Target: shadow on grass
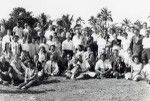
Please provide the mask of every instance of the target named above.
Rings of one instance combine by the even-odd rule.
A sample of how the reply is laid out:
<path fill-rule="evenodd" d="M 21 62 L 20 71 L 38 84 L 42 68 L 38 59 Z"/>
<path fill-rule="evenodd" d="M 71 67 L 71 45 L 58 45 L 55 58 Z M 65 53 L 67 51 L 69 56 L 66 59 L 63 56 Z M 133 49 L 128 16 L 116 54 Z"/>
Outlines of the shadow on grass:
<path fill-rule="evenodd" d="M 61 80 L 53 79 L 51 80 L 45 80 L 41 82 L 41 84 L 45 84 L 44 85 L 52 83 L 59 83 L 60 81 Z"/>
<path fill-rule="evenodd" d="M 46 90 L 38 90 L 40 91 L 36 90 L 6 90 L 0 89 L 0 94 L 37 94 L 46 93 L 48 91 L 56 91 L 54 89 Z"/>

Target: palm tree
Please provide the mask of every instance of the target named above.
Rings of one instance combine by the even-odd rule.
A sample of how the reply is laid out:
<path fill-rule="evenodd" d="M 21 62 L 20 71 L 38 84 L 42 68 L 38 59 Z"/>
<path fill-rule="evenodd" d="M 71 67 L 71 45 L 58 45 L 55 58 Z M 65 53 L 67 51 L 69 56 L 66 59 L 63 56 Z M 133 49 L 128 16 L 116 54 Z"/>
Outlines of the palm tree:
<path fill-rule="evenodd" d="M 89 23 L 92 27 L 96 27 L 97 22 L 97 18 L 96 18 L 93 16 L 92 15 L 88 21 Z"/>
<path fill-rule="evenodd" d="M 62 29 L 68 31 L 71 29 L 72 22 L 73 20 L 73 16 L 69 17 L 71 16 L 67 14 L 68 15 L 64 15 L 59 19 L 57 19 L 57 26 Z"/>
<path fill-rule="evenodd" d="M 100 13 L 97 14 L 97 18 L 99 19 L 99 22 L 103 23 L 104 27 L 107 28 L 108 21 L 109 22 L 113 22 L 112 15 L 111 16 L 111 11 L 107 11 L 109 10 L 106 8 L 102 8 Z"/>
<path fill-rule="evenodd" d="M 140 29 L 142 28 L 142 22 L 138 20 L 135 22 L 134 21 L 134 25 Z"/>
<path fill-rule="evenodd" d="M 80 17 L 78 17 L 76 21 L 76 24 L 85 24 L 84 20 Z"/>
<path fill-rule="evenodd" d="M 128 27 L 130 27 L 131 23 L 131 21 L 129 19 L 125 18 L 122 23 L 122 26 L 124 30 Z"/>
<path fill-rule="evenodd" d="M 43 32 L 48 29 L 49 25 L 53 25 L 52 24 L 53 21 L 49 19 L 48 21 L 48 16 L 45 14 L 43 13 L 39 15 L 37 19 L 38 19 L 38 21 L 40 24 Z"/>

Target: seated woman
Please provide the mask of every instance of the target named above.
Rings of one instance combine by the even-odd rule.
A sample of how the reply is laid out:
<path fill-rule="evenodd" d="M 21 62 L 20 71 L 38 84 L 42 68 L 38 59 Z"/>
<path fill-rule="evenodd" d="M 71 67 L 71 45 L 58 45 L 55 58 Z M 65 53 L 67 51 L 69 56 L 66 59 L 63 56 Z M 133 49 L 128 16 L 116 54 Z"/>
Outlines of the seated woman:
<path fill-rule="evenodd" d="M 50 58 L 51 59 L 47 61 L 44 68 L 44 73 L 49 76 L 54 76 L 59 75 L 59 70 L 60 72 L 59 68 L 56 57 L 54 56 L 56 55 L 51 55 Z"/>
<path fill-rule="evenodd" d="M 7 62 L 4 56 L 1 57 L 0 66 L 0 77 L 1 81 L 0 82 L 4 84 L 6 84 L 6 85 L 11 83 L 12 79 L 11 69 L 12 69 L 9 63 L 10 62 Z"/>
<path fill-rule="evenodd" d="M 106 55 L 105 54 L 101 54 L 100 58 L 96 63 L 95 67 L 95 71 L 97 76 L 97 78 L 107 78 L 111 77 L 111 72 L 112 68 L 111 63 L 109 60 L 106 60 Z"/>
<path fill-rule="evenodd" d="M 18 88 L 21 89 L 25 90 L 32 86 L 35 82 L 38 82 L 38 75 L 37 77 L 38 73 L 37 75 L 37 70 L 32 61 L 28 61 L 27 63 L 27 67 L 25 71 L 25 75 L 24 82 L 19 85 Z"/>
<path fill-rule="evenodd" d="M 143 79 L 143 75 L 142 68 L 143 68 L 142 63 L 139 62 L 139 60 L 138 56 L 134 56 L 133 59 L 133 64 L 131 66 L 131 73 L 129 73 L 125 74 L 125 78 L 128 80 L 131 80 L 138 81 Z"/>

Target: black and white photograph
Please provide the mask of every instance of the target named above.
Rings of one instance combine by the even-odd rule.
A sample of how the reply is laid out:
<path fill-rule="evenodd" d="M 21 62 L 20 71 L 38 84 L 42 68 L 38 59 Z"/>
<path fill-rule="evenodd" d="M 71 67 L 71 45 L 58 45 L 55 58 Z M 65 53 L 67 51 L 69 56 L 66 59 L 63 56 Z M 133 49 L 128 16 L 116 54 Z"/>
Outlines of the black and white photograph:
<path fill-rule="evenodd" d="M 0 76 L 0 101 L 150 101 L 150 4 L 150 0 L 0 0 Z"/>

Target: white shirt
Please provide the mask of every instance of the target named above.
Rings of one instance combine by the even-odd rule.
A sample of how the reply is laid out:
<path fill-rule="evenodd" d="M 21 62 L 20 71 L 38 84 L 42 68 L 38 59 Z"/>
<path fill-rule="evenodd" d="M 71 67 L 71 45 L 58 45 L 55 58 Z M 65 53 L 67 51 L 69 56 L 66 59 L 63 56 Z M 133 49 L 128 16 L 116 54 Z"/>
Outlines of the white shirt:
<path fill-rule="evenodd" d="M 45 35 L 46 40 L 49 40 L 49 36 L 52 35 L 53 37 L 54 33 L 54 32 L 49 30 L 47 32 L 46 30 L 44 37 Z"/>
<path fill-rule="evenodd" d="M 127 51 L 130 45 L 130 40 L 128 39 L 122 38 L 122 41 L 121 42 L 123 50 Z"/>
<path fill-rule="evenodd" d="M 91 36 L 93 37 L 93 41 L 97 41 L 97 39 L 99 35 L 95 33 L 94 32 Z"/>
<path fill-rule="evenodd" d="M 70 50 L 74 51 L 75 49 L 73 42 L 71 40 L 69 41 L 66 39 L 67 40 L 63 41 L 62 46 L 62 50 Z"/>
<path fill-rule="evenodd" d="M 148 38 L 144 37 L 146 38 L 143 38 L 142 44 L 144 49 L 149 48 L 150 48 L 150 37 Z"/>
<path fill-rule="evenodd" d="M 83 38 L 82 36 L 78 37 L 76 34 L 75 37 L 74 35 L 72 41 L 76 49 L 77 48 L 78 48 L 79 45 L 82 44 Z"/>
<path fill-rule="evenodd" d="M 97 38 L 98 51 L 98 55 L 99 57 L 102 52 L 103 54 L 103 49 L 105 48 L 106 44 L 106 40 L 100 37 Z"/>
<path fill-rule="evenodd" d="M 150 64 L 149 63 L 144 66 L 142 71 L 144 72 L 146 76 L 149 75 L 150 75 Z"/>
<path fill-rule="evenodd" d="M 20 39 L 22 37 L 23 33 L 23 29 L 20 27 L 19 29 L 17 26 L 13 28 L 13 32 L 15 32 L 15 35 L 18 35 Z"/>
<path fill-rule="evenodd" d="M 53 41 L 49 40 L 45 43 L 49 46 L 50 48 L 50 46 L 55 44 Z"/>
<path fill-rule="evenodd" d="M 12 36 L 10 35 L 5 35 L 2 40 L 2 49 L 4 50 L 5 49 L 5 45 L 6 43 L 10 43 L 12 40 Z"/>
<path fill-rule="evenodd" d="M 104 69 L 111 69 L 112 67 L 111 68 L 111 64 L 108 60 L 102 61 L 101 59 L 97 61 L 95 66 L 95 70 Z"/>
<path fill-rule="evenodd" d="M 144 36 L 146 35 L 146 29 L 141 29 L 140 32 L 141 35 Z"/>

